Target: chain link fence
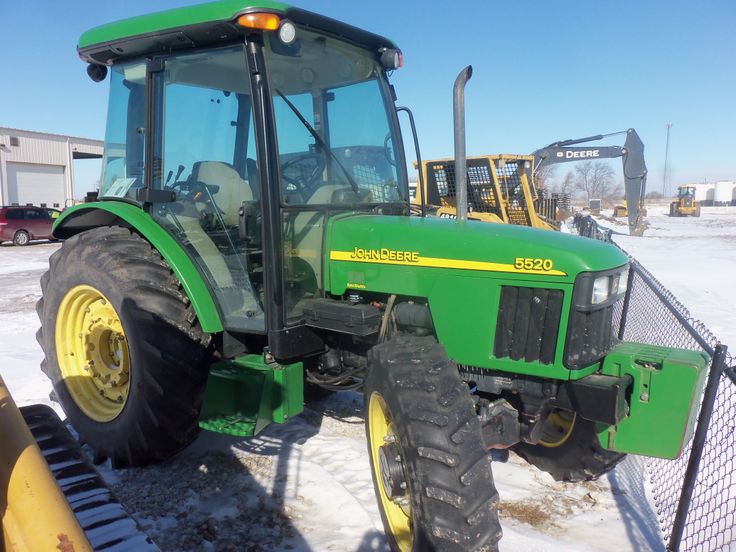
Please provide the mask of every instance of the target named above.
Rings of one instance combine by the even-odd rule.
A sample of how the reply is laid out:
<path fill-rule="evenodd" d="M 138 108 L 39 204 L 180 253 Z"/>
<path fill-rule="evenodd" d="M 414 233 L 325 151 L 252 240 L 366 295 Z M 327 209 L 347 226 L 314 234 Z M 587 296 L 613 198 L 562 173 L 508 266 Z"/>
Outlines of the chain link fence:
<path fill-rule="evenodd" d="M 618 304 L 614 313 L 614 329 L 621 340 L 703 351 L 711 357 L 708 378 L 694 435 L 677 460 L 650 458 L 646 464 L 661 530 L 669 551 L 695 551 L 702 552 L 736 550 L 736 475 L 733 470 L 736 453 L 736 374 L 726 349 L 702 322 L 694 319 L 686 307 L 635 259 L 631 259 L 628 291 L 624 300 Z M 573 222 L 580 235 L 611 242 L 610 232 L 600 229 L 594 218 L 577 215 Z"/>

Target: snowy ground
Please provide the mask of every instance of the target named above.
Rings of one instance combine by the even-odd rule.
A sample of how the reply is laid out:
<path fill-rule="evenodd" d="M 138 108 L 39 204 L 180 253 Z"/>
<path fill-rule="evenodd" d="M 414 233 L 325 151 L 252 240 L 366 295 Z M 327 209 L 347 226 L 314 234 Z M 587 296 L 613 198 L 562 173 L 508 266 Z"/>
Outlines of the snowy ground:
<path fill-rule="evenodd" d="M 256 438 L 238 439 L 205 433 L 188 449 L 166 464 L 142 469 L 113 470 L 106 464 L 100 468 L 123 502 L 163 550 L 305 550 L 326 551 L 384 550 L 386 546 L 371 483 L 363 431 L 361 395 L 340 393 L 309 404 L 304 414 L 282 426 L 271 426 Z M 501 497 L 500 509 L 504 534 L 501 551 L 646 551 L 663 549 L 644 479 L 642 459 L 630 458 L 599 482 L 572 485 L 554 482 L 550 476 L 531 468 L 512 453 L 509 457 L 494 453 L 494 474 Z M 636 256 L 726 343 L 736 344 L 735 329 L 729 325 L 733 302 L 729 294 L 736 265 L 736 217 L 704 215 L 701 219 L 669 219 L 654 211 L 650 217 L 652 226 L 644 238 L 616 237 L 620 244 Z M 47 266 L 47 258 L 59 245 L 38 243 L 22 249 L 0 245 L 0 371 L 18 404 L 49 403 L 50 384 L 38 369 L 42 354 L 34 338 L 38 323 L 33 307 L 40 294 L 38 280 Z"/>
<path fill-rule="evenodd" d="M 724 343 L 736 350 L 736 325 L 734 321 L 736 270 L 736 214 L 713 214 L 718 208 L 702 208 L 701 218 L 679 217 L 672 218 L 666 215 L 669 206 L 648 206 L 649 213 L 648 220 L 650 226 L 641 238 L 628 236 L 628 230 L 623 218 L 617 224 L 603 219 L 600 223 L 614 230 L 613 240 L 632 254 L 689 309 L 694 318 L 699 319 Z"/>

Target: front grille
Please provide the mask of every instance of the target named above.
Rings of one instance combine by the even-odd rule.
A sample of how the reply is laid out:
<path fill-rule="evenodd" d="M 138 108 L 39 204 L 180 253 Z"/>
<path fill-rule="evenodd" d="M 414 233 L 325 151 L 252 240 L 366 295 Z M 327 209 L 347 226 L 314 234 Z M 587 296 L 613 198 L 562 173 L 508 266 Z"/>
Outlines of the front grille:
<path fill-rule="evenodd" d="M 560 290 L 506 286 L 502 286 L 494 348 L 494 356 L 498 358 L 510 358 L 514 360 L 524 360 L 528 362 L 538 361 L 543 364 L 550 364 L 554 362 L 564 293 Z"/>
<path fill-rule="evenodd" d="M 613 343 L 612 321 L 613 303 L 596 310 L 585 311 L 573 309 L 570 318 L 565 350 L 565 366 L 570 369 L 576 369 L 583 368 L 603 358 L 611 348 Z"/>

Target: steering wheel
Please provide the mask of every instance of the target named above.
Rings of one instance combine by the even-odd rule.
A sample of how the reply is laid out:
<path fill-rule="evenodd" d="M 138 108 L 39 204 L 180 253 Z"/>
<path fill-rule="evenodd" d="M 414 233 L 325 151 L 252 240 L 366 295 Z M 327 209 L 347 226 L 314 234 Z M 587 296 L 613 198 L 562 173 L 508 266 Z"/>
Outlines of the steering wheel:
<path fill-rule="evenodd" d="M 311 194 L 311 190 L 313 186 L 321 177 L 325 167 L 325 160 L 324 155 L 314 152 L 299 155 L 281 164 L 280 168 L 283 181 L 294 186 L 299 194 L 306 200 Z M 301 169 L 300 164 L 308 169 L 308 174 L 305 175 L 305 171 Z M 310 168 L 311 164 L 315 165 Z"/>
<path fill-rule="evenodd" d="M 190 180 L 175 182 L 167 188 L 174 190 L 178 189 L 185 193 L 181 198 L 194 202 L 211 203 L 211 197 L 219 191 L 220 187 L 216 185 L 208 184 L 200 181 Z"/>
<path fill-rule="evenodd" d="M 394 157 L 393 136 L 392 132 L 388 132 L 385 137 L 383 146 L 385 151 L 384 151 L 386 158 L 391 165 L 395 167 L 397 166 L 397 162 Z"/>

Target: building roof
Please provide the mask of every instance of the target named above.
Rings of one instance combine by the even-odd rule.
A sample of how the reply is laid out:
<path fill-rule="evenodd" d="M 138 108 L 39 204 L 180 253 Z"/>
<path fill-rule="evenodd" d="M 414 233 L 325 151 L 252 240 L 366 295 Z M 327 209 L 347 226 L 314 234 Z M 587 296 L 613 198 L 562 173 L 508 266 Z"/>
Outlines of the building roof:
<path fill-rule="evenodd" d="M 92 142 L 101 146 L 105 145 L 103 140 L 101 140 L 53 133 L 7 127 L 0 127 L 0 135 L 34 135 L 38 137 L 52 137 L 56 138 L 69 139 L 73 141 L 88 142 Z"/>

